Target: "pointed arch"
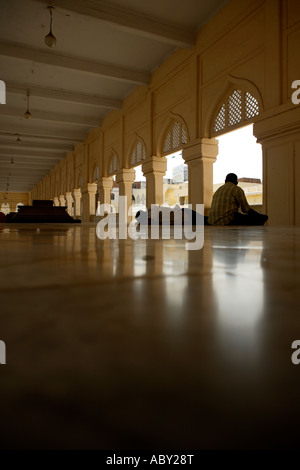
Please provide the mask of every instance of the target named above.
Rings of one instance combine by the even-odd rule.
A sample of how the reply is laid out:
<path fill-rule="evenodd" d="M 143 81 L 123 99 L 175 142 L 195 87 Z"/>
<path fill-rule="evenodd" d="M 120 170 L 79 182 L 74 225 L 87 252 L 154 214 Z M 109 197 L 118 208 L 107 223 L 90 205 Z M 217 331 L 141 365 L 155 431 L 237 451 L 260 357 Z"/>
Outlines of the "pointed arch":
<path fill-rule="evenodd" d="M 257 116 L 261 114 L 263 110 L 263 101 L 260 93 L 257 87 L 251 82 L 249 80 L 243 79 L 228 75 L 228 78 L 225 90 L 223 89 L 222 99 L 218 101 L 216 106 L 214 107 L 209 120 L 209 133 L 210 137 L 215 137 L 226 132 L 230 131 L 249 124 L 253 122 Z"/>
<path fill-rule="evenodd" d="M 95 163 L 94 166 L 92 176 L 93 183 L 94 182 L 98 181 L 98 180 L 100 176 L 100 172 L 99 165 Z"/>
<path fill-rule="evenodd" d="M 120 165 L 119 158 L 116 152 L 112 148 L 112 153 L 107 165 L 106 172 L 108 176 L 112 176 L 120 169 Z"/>
<path fill-rule="evenodd" d="M 188 144 L 189 138 L 188 129 L 185 122 L 181 116 L 171 113 L 172 117 L 167 127 L 163 133 L 160 143 L 160 155 L 164 156 L 182 149 L 183 145 Z"/>
<path fill-rule="evenodd" d="M 83 183 L 83 179 L 81 170 L 80 169 L 77 179 L 77 184 L 76 189 L 79 188 L 81 188 Z"/>
<path fill-rule="evenodd" d="M 145 160 L 147 156 L 147 152 L 145 143 L 141 137 L 137 135 L 137 137 L 130 153 L 129 164 L 130 167 L 134 167 L 139 165 L 141 164 L 143 160 Z"/>

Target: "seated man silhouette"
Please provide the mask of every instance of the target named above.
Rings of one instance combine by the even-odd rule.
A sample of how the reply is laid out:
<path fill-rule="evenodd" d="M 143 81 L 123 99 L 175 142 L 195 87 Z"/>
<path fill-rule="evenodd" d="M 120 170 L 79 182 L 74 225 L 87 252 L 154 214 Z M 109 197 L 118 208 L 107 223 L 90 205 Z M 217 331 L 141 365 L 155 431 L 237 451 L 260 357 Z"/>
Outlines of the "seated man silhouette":
<path fill-rule="evenodd" d="M 268 216 L 261 214 L 250 208 L 250 207 L 246 199 L 244 191 L 238 186 L 238 180 L 237 175 L 233 173 L 229 173 L 226 177 L 225 184 L 218 188 L 213 197 L 211 210 L 208 219 L 208 225 L 263 225 L 268 220 Z M 242 213 L 238 211 L 240 207 Z"/>

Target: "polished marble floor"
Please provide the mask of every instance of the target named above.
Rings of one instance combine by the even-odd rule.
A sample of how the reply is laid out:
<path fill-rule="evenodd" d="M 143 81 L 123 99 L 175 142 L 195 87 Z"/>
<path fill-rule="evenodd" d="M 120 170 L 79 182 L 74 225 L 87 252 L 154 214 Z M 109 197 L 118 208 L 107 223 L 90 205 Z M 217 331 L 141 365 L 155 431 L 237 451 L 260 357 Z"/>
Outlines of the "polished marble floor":
<path fill-rule="evenodd" d="M 6 342 L 7 364 L 0 366 L 0 448 L 188 449 L 204 449 L 285 448 L 298 446 L 298 424 L 300 420 L 300 366 L 292 363 L 292 342 L 300 338 L 300 227 L 205 227 L 204 246 L 201 250 L 186 250 L 184 240 L 98 240 L 94 225 L 18 225 L 0 224 L 0 339 Z"/>

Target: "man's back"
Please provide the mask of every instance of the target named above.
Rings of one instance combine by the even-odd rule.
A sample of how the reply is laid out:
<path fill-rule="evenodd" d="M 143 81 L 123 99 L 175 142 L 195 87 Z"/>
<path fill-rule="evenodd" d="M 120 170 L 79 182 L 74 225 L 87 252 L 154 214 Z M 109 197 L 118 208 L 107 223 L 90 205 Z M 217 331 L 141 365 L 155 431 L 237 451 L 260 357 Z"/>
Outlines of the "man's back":
<path fill-rule="evenodd" d="M 212 225 L 227 225 L 231 223 L 234 218 L 234 214 L 238 212 L 239 207 L 241 207 L 242 211 L 246 213 L 251 209 L 247 201 L 243 190 L 235 184 L 229 181 L 220 187 L 215 193 L 213 198 L 211 210 L 208 219 L 208 223 Z"/>

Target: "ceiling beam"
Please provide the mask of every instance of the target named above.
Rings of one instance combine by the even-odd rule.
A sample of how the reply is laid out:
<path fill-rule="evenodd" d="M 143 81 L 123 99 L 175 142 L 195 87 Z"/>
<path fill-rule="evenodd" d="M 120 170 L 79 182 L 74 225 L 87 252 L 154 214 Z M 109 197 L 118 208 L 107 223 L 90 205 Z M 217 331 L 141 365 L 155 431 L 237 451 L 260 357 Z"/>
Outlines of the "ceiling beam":
<path fill-rule="evenodd" d="M 34 185 L 31 184 L 26 186 L 24 185 L 14 185 L 12 189 L 13 190 L 7 191 L 2 187 L 2 190 L 0 187 L 0 191 L 6 194 L 7 194 L 7 202 L 9 202 L 9 198 L 10 198 L 9 194 L 13 192 L 14 193 L 27 193 L 31 191 L 33 189 Z"/>
<path fill-rule="evenodd" d="M 82 142 L 82 138 L 76 138 L 72 137 L 70 138 L 58 136 L 57 135 L 43 136 L 29 133 L 29 132 L 24 133 L 13 131 L 4 131 L 0 130 L 0 136 L 7 137 L 13 137 L 15 140 L 19 134 L 21 138 L 21 139 L 25 138 L 31 138 L 31 139 L 35 138 L 39 139 L 37 142 L 38 143 L 40 139 L 43 140 L 43 138 L 46 142 L 45 143 L 41 142 L 40 141 L 40 145 L 47 145 L 49 144 L 49 140 L 55 142 L 55 144 L 61 145 L 61 141 L 65 143 L 69 141 L 72 148 L 73 150 L 74 141 L 78 142 Z M 2 125 L 1 128 L 3 127 Z"/>
<path fill-rule="evenodd" d="M 31 121 L 51 121 L 56 123 L 60 123 L 72 125 L 78 125 L 88 127 L 99 127 L 102 120 L 91 117 L 85 116 L 81 116 L 74 114 L 69 114 L 71 115 L 50 112 L 33 110 L 31 108 L 31 115 L 32 113 Z M 0 116 L 6 116 L 19 118 L 23 118 L 24 112 L 18 108 L 14 108 L 6 105 L 0 107 Z"/>
<path fill-rule="evenodd" d="M 28 169 L 30 172 L 32 168 L 32 165 L 26 164 L 19 164 L 18 166 L 20 170 L 26 170 L 26 174 L 25 172 L 24 175 L 26 178 L 28 173 Z M 42 166 L 39 165 L 34 168 L 39 169 L 42 171 L 48 171 L 48 172 L 52 169 L 54 165 L 50 166 L 52 165 Z M 0 162 L 0 168 L 5 170 L 6 168 L 7 170 L 7 166 L 6 166 Z M 14 180 L 14 176 L 12 175 L 10 178 L 11 182 L 12 181 Z"/>
<path fill-rule="evenodd" d="M 194 46 L 196 39 L 196 32 L 176 24 L 164 21 L 152 16 L 122 8 L 117 5 L 112 5 L 102 1 L 63 0 L 59 0 L 55 8 L 63 9 L 83 15 L 92 17 L 106 22 L 135 34 L 151 38 L 155 40 L 173 45 L 179 47 L 185 47 L 190 48 Z M 35 0 L 40 3 L 49 4 L 49 0 Z"/>
<path fill-rule="evenodd" d="M 6 86 L 6 90 L 7 94 L 12 93 L 17 94 L 26 95 L 28 88 L 30 91 L 30 95 L 33 96 L 45 99 L 58 100 L 77 104 L 109 109 L 121 109 L 122 101 L 117 99 L 96 95 L 71 92 L 64 90 L 55 89 L 37 86 L 27 83 L 27 84 L 8 81 L 4 79 Z"/>
<path fill-rule="evenodd" d="M 21 137 L 21 141 L 19 142 L 16 141 L 16 135 L 15 139 L 12 143 L 11 141 L 0 140 L 0 154 L 2 149 L 10 149 L 11 153 L 17 154 L 18 150 L 21 150 L 23 155 L 24 149 L 32 149 L 39 150 L 39 157 L 42 150 L 43 154 L 55 151 L 64 153 L 69 152 L 73 150 L 73 144 L 68 145 L 64 145 L 59 143 L 55 144 L 50 144 L 49 142 L 45 143 L 33 142 L 29 142 L 23 141 Z"/>
<path fill-rule="evenodd" d="M 42 128 L 42 129 L 37 126 L 35 127 L 31 125 L 27 128 L 28 122 L 24 118 L 23 121 L 25 122 L 15 124 L 13 125 L 5 123 L 1 123 L 1 128 L 0 135 L 20 135 L 24 137 L 34 138 L 53 139 L 69 140 L 74 143 L 81 142 L 86 138 L 86 134 L 83 132 L 64 130 L 60 129 Z"/>
<path fill-rule="evenodd" d="M 44 176 L 45 174 L 45 170 L 43 169 L 36 169 L 34 168 L 30 170 L 30 173 L 27 172 L 25 173 L 26 177 L 30 178 L 37 175 L 41 175 Z M 13 173 L 10 171 L 6 174 L 8 175 L 1 175 L 1 178 L 6 178 L 9 176 L 10 179 L 14 179 L 12 178 L 19 176 L 21 173 L 23 177 L 24 175 L 24 171 L 23 173 L 21 169 L 15 169 Z M 10 172 L 10 177 L 9 175 Z"/>
<path fill-rule="evenodd" d="M 8 152 L 3 149 L 0 149 L 0 161 L 4 158 L 9 158 L 11 162 L 12 156 L 15 162 L 20 161 L 21 158 L 27 161 L 31 159 L 36 162 L 38 162 L 38 160 L 45 162 L 49 161 L 59 161 L 64 158 L 64 155 L 60 155 L 54 154 L 44 155 L 44 156 L 39 153 L 35 151 L 32 153 L 27 150 L 25 150 L 23 154 L 21 151 L 16 152 L 18 153 L 12 152 Z"/>
<path fill-rule="evenodd" d="M 70 69 L 89 74 L 92 74 L 121 81 L 130 82 L 139 85 L 149 85 L 150 81 L 150 74 L 145 72 L 126 68 L 111 64 L 97 62 L 75 57 L 73 56 L 60 54 L 56 52 L 37 49 L 14 43 L 0 41 L 0 55 L 17 58 L 17 59 L 26 60 L 62 68 L 66 69 Z"/>

